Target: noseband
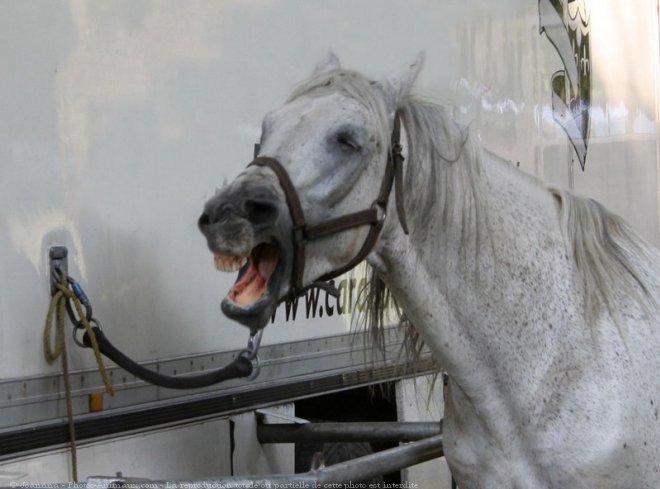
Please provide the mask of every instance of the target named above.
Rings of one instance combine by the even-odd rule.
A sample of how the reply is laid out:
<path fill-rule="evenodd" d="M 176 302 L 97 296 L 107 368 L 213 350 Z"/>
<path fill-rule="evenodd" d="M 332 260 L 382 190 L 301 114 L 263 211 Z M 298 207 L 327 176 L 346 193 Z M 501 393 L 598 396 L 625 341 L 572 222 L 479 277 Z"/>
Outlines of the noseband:
<path fill-rule="evenodd" d="M 279 161 L 271 157 L 257 156 L 248 166 L 269 167 L 275 174 L 285 195 L 287 204 L 293 224 L 292 240 L 294 252 L 291 280 L 291 297 L 301 296 L 311 287 L 320 287 L 338 296 L 338 289 L 325 283 L 351 269 L 363 260 L 375 246 L 386 217 L 387 205 L 393 184 L 395 188 L 396 207 L 401 225 L 407 235 L 408 230 L 402 202 L 403 166 L 404 159 L 400 142 L 401 124 L 399 112 L 394 117 L 390 148 L 379 193 L 370 208 L 327 220 L 317 224 L 307 224 L 297 191 L 290 178 L 289 174 Z M 303 286 L 303 279 L 305 263 L 305 249 L 308 242 L 339 233 L 362 225 L 370 225 L 370 230 L 360 250 L 354 258 L 345 265 L 324 275 L 317 281 L 308 286 Z"/>

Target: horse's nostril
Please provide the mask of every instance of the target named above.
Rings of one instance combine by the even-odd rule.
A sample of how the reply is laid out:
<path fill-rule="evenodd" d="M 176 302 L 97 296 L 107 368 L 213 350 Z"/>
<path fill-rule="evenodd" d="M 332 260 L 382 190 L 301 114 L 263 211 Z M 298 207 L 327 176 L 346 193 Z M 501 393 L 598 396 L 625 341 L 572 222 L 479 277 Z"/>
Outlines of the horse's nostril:
<path fill-rule="evenodd" d="M 198 221 L 199 228 L 204 228 L 221 222 L 227 219 L 231 215 L 235 213 L 235 211 L 231 204 L 223 201 L 219 202 L 215 201 L 210 201 L 205 207 L 204 211 Z"/>
<path fill-rule="evenodd" d="M 243 207 L 249 221 L 255 224 L 266 224 L 274 222 L 278 215 L 278 206 L 273 202 L 265 200 L 246 199 Z"/>
<path fill-rule="evenodd" d="M 198 220 L 198 226 L 201 230 L 202 229 L 208 226 L 211 222 L 209 214 L 207 212 L 203 212 Z"/>

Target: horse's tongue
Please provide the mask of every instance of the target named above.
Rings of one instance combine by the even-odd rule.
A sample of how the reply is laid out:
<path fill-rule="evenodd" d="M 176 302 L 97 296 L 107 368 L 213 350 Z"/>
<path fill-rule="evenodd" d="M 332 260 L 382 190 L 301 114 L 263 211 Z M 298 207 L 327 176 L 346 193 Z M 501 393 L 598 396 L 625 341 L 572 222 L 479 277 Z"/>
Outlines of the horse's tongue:
<path fill-rule="evenodd" d="M 262 251 L 259 257 L 257 268 L 259 274 L 262 279 L 267 282 L 273 273 L 277 266 L 278 260 L 278 254 L 276 249 L 272 247 L 265 247 Z"/>
<path fill-rule="evenodd" d="M 268 292 L 268 282 L 276 268 L 279 260 L 279 253 L 276 247 L 267 245 L 263 245 L 254 249 L 249 262 L 249 265 L 242 275 L 240 280 L 235 283 L 229 293 L 229 298 L 235 303 L 242 306 L 253 304 Z"/>
<path fill-rule="evenodd" d="M 252 304 L 262 297 L 266 291 L 266 283 L 260 276 L 254 275 L 252 277 L 245 286 L 241 287 L 240 291 L 234 294 L 232 298 L 235 303 L 243 306 Z"/>

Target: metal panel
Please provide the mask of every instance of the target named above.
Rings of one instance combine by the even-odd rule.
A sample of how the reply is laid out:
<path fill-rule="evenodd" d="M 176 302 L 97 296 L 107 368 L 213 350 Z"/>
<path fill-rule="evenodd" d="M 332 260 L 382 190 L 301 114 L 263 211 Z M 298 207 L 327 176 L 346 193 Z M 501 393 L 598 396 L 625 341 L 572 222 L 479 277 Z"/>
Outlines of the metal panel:
<path fill-rule="evenodd" d="M 201 474 L 214 475 L 231 473 L 231 453 L 229 423 L 228 419 L 215 419 L 109 439 L 79 444 L 78 451 L 79 476 L 81 480 L 97 474 L 116 474 L 120 472 L 134 474 L 141 477 L 197 477 Z M 0 486 L 47 483 L 70 480 L 69 451 L 65 448 L 35 455 L 27 456 L 0 463 Z"/>

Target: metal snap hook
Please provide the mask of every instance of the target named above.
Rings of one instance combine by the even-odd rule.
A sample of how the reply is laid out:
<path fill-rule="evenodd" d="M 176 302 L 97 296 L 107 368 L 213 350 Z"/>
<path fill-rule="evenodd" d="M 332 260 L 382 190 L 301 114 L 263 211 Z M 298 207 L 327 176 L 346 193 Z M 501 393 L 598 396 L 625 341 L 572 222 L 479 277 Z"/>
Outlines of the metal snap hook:
<path fill-rule="evenodd" d="M 260 361 L 258 355 L 258 351 L 260 347 L 260 343 L 263 336 L 263 329 L 261 329 L 249 336 L 246 349 L 242 350 L 239 354 L 250 361 L 253 365 L 252 373 L 245 378 L 250 381 L 255 379 L 259 376 L 261 369 Z"/>
<path fill-rule="evenodd" d="M 245 352 L 247 353 L 245 357 L 250 360 L 252 360 L 256 358 L 260 347 L 260 343 L 263 335 L 263 328 L 255 333 L 250 335 Z"/>

